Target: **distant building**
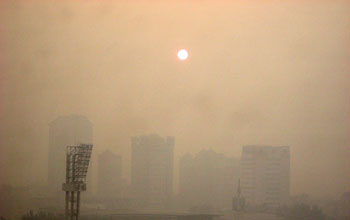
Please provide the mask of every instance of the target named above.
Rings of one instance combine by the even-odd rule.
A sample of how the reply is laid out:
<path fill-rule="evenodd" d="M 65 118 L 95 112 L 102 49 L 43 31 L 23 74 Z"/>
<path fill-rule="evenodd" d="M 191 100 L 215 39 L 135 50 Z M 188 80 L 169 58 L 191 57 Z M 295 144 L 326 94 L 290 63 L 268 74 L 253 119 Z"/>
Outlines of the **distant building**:
<path fill-rule="evenodd" d="M 180 207 L 187 209 L 191 209 L 192 211 L 207 212 L 225 209 L 229 210 L 232 206 L 232 197 L 236 191 L 237 182 L 239 174 L 239 161 L 236 159 L 227 157 L 222 154 L 217 153 L 212 150 L 202 150 L 193 157 L 189 154 L 185 154 L 180 160 L 179 167 L 180 167 L 179 174 L 179 193 Z"/>
<path fill-rule="evenodd" d="M 62 190 L 62 185 L 65 181 L 66 163 L 66 147 L 83 143 L 90 144 L 92 143 L 93 132 L 92 123 L 84 116 L 72 115 L 70 116 L 63 116 L 59 117 L 52 121 L 49 125 L 49 139 L 48 172 L 48 180 L 49 188 L 51 192 L 55 192 L 63 195 Z M 88 182 L 87 186 L 88 192 L 91 185 L 91 172 L 89 172 L 87 180 Z"/>
<path fill-rule="evenodd" d="M 131 140 L 132 149 L 131 166 L 131 184 L 134 202 L 137 202 L 136 206 L 143 208 L 149 208 L 154 209 L 166 207 L 171 201 L 173 189 L 173 161 L 174 141 L 174 137 L 168 137 L 165 139 L 157 135 L 150 135 L 148 136 L 132 137 Z"/>
<path fill-rule="evenodd" d="M 46 187 L 42 186 L 18 186 L 2 185 L 0 188 L 0 214 L 1 218 L 8 219 L 19 219 L 30 210 L 37 211 L 43 208 L 45 208 L 53 204 L 47 197 Z"/>
<path fill-rule="evenodd" d="M 290 150 L 288 146 L 280 146 L 276 147 L 270 146 L 243 146 L 241 162 L 241 180 L 242 196 L 245 198 L 248 205 L 257 205 L 276 206 L 286 204 L 289 198 L 290 184 Z"/>
<path fill-rule="evenodd" d="M 98 156 L 98 197 L 101 198 L 121 198 L 122 178 L 122 160 L 121 156 L 115 154 L 107 150 Z"/>
<path fill-rule="evenodd" d="M 195 182 L 193 179 L 193 175 L 195 171 L 193 158 L 191 154 L 187 153 L 180 158 L 179 163 L 179 193 L 182 198 L 187 197 L 184 195 L 190 195 L 195 184 Z M 188 199 L 186 203 L 192 203 Z"/>
<path fill-rule="evenodd" d="M 349 220 L 350 218 L 350 192 L 345 192 L 341 197 L 339 202 L 338 209 L 337 218 L 335 219 L 344 220 Z"/>

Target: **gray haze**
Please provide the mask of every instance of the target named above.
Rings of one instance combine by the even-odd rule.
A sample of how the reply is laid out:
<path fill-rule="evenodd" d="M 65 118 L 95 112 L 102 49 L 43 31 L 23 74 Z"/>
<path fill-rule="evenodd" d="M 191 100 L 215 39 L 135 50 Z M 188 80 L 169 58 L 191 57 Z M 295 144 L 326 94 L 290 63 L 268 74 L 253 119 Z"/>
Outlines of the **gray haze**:
<path fill-rule="evenodd" d="M 2 0 L 0 7 L 0 183 L 18 185 L 47 184 L 48 124 L 58 116 L 74 114 L 86 115 L 93 124 L 94 156 L 109 149 L 123 157 L 123 176 L 129 180 L 130 166 L 130 137 L 156 132 L 163 136 L 176 136 L 175 159 L 175 169 L 179 156 L 188 152 L 193 154 L 209 148 L 231 157 L 239 157 L 243 144 L 291 145 L 291 194 L 304 193 L 320 196 L 337 196 L 350 189 L 350 42 L 350 5 L 348 1 L 256 1 L 174 1 L 110 1 L 52 1 Z M 176 51 L 182 48 L 189 49 L 189 59 L 181 62 L 176 57 Z"/>

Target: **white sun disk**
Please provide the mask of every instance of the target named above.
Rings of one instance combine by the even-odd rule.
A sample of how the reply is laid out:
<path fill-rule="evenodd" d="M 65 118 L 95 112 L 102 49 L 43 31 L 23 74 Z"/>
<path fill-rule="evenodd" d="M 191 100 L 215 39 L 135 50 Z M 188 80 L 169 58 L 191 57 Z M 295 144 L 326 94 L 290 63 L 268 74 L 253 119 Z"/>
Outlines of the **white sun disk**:
<path fill-rule="evenodd" d="M 177 55 L 180 60 L 186 60 L 188 58 L 188 54 L 187 50 L 183 49 L 182 49 L 178 51 Z"/>

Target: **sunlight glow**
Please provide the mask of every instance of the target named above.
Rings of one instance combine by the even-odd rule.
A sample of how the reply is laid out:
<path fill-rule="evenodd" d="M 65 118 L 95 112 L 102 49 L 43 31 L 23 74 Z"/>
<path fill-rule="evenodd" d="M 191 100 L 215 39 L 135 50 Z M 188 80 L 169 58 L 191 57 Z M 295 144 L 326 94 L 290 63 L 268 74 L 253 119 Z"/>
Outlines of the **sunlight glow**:
<path fill-rule="evenodd" d="M 188 51 L 184 49 L 182 49 L 178 51 L 177 55 L 180 60 L 186 60 L 188 57 Z"/>

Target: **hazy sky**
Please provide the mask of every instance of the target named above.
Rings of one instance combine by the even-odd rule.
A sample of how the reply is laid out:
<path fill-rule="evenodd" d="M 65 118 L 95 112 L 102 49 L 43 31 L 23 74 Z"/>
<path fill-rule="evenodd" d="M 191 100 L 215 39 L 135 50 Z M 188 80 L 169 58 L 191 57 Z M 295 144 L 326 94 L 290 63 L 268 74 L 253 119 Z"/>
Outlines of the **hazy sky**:
<path fill-rule="evenodd" d="M 127 178 L 130 154 L 130 136 L 156 133 L 176 136 L 176 158 L 187 152 L 193 153 L 209 148 L 230 156 L 239 156 L 243 144 L 291 145 L 291 190 L 293 194 L 306 192 L 315 195 L 337 195 L 350 189 L 350 3 L 346 1 L 295 1 L 253 0 L 249 1 L 149 0 L 130 1 L 108 0 L 41 0 L 1 0 L 0 6 L 0 182 L 18 185 L 45 184 L 47 175 L 48 123 L 59 115 L 76 114 L 86 115 L 94 124 L 94 154 L 99 153 L 108 148 L 113 152 L 122 154 Z M 176 57 L 176 50 L 187 47 L 190 54 L 189 59 L 182 63 Z"/>

